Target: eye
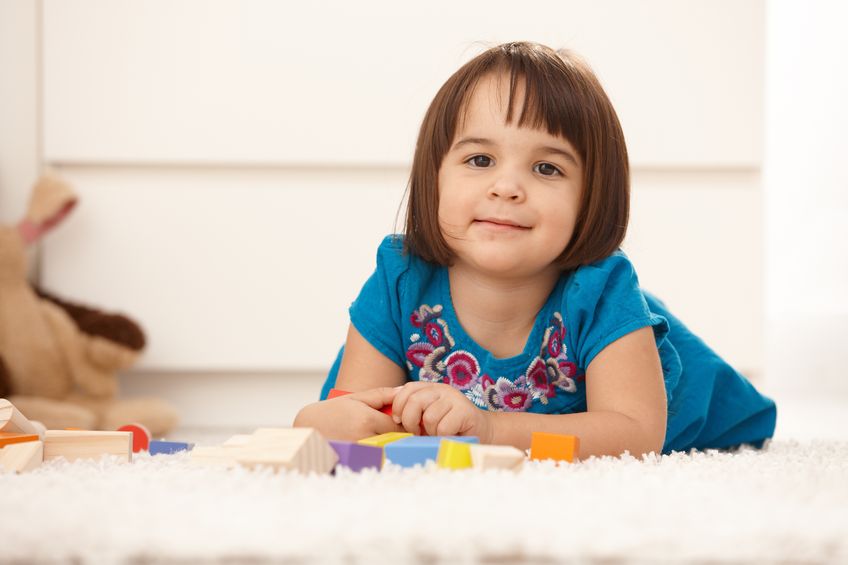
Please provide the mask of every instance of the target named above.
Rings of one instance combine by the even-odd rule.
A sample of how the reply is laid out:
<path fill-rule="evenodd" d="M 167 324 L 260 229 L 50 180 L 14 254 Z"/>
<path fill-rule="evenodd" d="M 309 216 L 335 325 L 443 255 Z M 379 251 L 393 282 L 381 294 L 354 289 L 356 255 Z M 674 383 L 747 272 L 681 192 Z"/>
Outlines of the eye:
<path fill-rule="evenodd" d="M 489 167 L 492 163 L 492 159 L 485 155 L 474 155 L 465 161 L 470 164 L 474 167 L 481 168 L 485 168 Z"/>
<path fill-rule="evenodd" d="M 562 176 L 562 173 L 557 167 L 550 163 L 543 162 L 538 164 L 534 166 L 534 171 L 544 176 Z"/>

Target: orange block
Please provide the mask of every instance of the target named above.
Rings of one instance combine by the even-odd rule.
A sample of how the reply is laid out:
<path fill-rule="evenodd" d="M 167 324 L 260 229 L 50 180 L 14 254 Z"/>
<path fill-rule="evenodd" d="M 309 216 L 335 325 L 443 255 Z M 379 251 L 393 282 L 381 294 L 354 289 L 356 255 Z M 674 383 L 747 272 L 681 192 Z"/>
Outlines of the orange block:
<path fill-rule="evenodd" d="M 7 445 L 35 441 L 39 441 L 39 436 L 36 434 L 27 434 L 3 432 L 0 432 L 0 448 L 1 448 Z"/>
<path fill-rule="evenodd" d="M 552 459 L 558 461 L 566 461 L 570 463 L 574 461 L 579 451 L 579 438 L 575 436 L 541 432 L 533 432 L 531 439 L 530 458 L 537 460 Z"/>

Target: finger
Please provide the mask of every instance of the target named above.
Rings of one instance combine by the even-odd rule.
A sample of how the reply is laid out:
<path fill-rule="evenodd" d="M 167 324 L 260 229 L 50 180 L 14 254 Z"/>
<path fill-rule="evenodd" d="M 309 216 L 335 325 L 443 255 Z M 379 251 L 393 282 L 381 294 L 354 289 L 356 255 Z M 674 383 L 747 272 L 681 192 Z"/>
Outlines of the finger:
<path fill-rule="evenodd" d="M 390 387 L 381 387 L 351 394 L 341 398 L 360 401 L 366 404 L 375 410 L 379 410 L 387 405 L 391 405 L 399 389 Z"/>
<path fill-rule="evenodd" d="M 437 435 L 452 436 L 457 435 L 461 435 L 464 430 L 465 418 L 464 410 L 457 409 L 456 405 L 452 404 L 448 412 L 441 418 L 436 427 Z"/>
<path fill-rule="evenodd" d="M 438 435 L 437 431 L 439 423 L 442 419 L 451 409 L 452 405 L 449 399 L 441 398 L 430 404 L 424 411 L 421 418 L 421 423 L 428 436 L 433 436 Z"/>
<path fill-rule="evenodd" d="M 413 393 L 405 404 L 401 415 L 401 423 L 406 431 L 416 434 L 420 434 L 420 426 L 422 414 L 427 407 L 439 398 L 438 391 L 433 387 L 421 388 Z"/>
<path fill-rule="evenodd" d="M 394 398 L 392 406 L 392 414 L 396 423 L 401 423 L 401 416 L 410 396 L 423 388 L 432 386 L 431 383 L 416 381 L 414 382 L 410 382 L 402 386 Z"/>
<path fill-rule="evenodd" d="M 403 432 L 405 431 L 402 426 L 394 422 L 393 418 L 383 413 L 378 412 L 374 417 L 374 435 L 376 435 L 393 432 Z"/>

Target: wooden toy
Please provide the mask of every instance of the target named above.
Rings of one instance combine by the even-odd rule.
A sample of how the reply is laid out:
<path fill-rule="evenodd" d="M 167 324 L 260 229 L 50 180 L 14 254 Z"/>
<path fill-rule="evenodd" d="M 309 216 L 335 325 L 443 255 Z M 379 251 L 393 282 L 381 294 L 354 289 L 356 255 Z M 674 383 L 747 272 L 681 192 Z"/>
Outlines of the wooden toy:
<path fill-rule="evenodd" d="M 151 439 L 151 435 L 147 428 L 141 424 L 129 424 L 120 427 L 117 431 L 131 432 L 132 436 L 132 450 L 134 454 L 144 450 L 148 450 Z"/>
<path fill-rule="evenodd" d="M 14 433 L 0 432 L 0 448 L 13 444 L 26 442 L 39 441 L 40 437 L 36 434 L 30 434 Z"/>
<path fill-rule="evenodd" d="M 463 469 L 472 467 L 470 449 L 471 445 L 468 443 L 444 439 L 440 444 L 436 462 L 438 467 L 450 469 Z"/>
<path fill-rule="evenodd" d="M 500 445 L 471 445 L 470 448 L 471 461 L 474 468 L 483 469 L 497 469 L 518 470 L 522 467 L 526 457 L 524 452 L 512 446 Z"/>
<path fill-rule="evenodd" d="M 533 432 L 531 438 L 530 458 L 536 460 L 552 459 L 556 461 L 566 461 L 570 463 L 574 461 L 579 451 L 579 438 L 575 436 L 541 432 Z"/>
<path fill-rule="evenodd" d="M 411 467 L 418 464 L 423 466 L 428 461 L 436 461 L 441 442 L 447 440 L 469 443 L 479 443 L 478 437 L 469 436 L 414 436 L 414 435 L 386 444 L 384 448 L 386 461 L 405 467 Z"/>
<path fill-rule="evenodd" d="M 20 412 L 15 407 L 11 402 L 4 398 L 0 398 L 0 432 L 28 434 L 39 435 L 39 429 L 34 425 Z"/>
<path fill-rule="evenodd" d="M 369 445 L 379 447 L 383 447 L 390 443 L 413 435 L 414 434 L 403 432 L 390 432 L 366 438 L 357 441 L 357 443 L 364 445 Z"/>
<path fill-rule="evenodd" d="M 40 441 L 32 441 L 28 442 L 8 445 L 0 450 L 0 468 L 18 473 L 26 472 L 34 469 L 41 465 L 43 458 L 43 443 Z"/>
<path fill-rule="evenodd" d="M 171 454 L 183 451 L 189 451 L 194 447 L 193 443 L 174 442 L 168 441 L 152 440 L 149 445 L 149 453 L 152 455 L 167 454 Z"/>
<path fill-rule="evenodd" d="M 195 447 L 191 453 L 191 460 L 197 463 L 230 466 L 240 465 L 249 468 L 267 466 L 276 469 L 289 469 L 304 472 L 329 473 L 338 461 L 338 456 L 319 432 L 311 428 L 259 428 L 251 436 L 234 436 L 225 445 L 218 447 Z"/>
<path fill-rule="evenodd" d="M 358 472 L 366 468 L 373 468 L 377 470 L 381 469 L 383 461 L 383 449 L 379 447 L 350 442 L 330 440 L 329 443 L 336 452 L 339 458 L 338 465 L 345 466 L 353 471 Z"/>
<path fill-rule="evenodd" d="M 48 430 L 45 435 L 43 456 L 45 461 L 64 456 L 69 462 L 78 459 L 97 459 L 104 455 L 114 455 L 127 462 L 131 461 L 132 455 L 132 433 L 120 431 L 53 430 L 52 430 Z"/>

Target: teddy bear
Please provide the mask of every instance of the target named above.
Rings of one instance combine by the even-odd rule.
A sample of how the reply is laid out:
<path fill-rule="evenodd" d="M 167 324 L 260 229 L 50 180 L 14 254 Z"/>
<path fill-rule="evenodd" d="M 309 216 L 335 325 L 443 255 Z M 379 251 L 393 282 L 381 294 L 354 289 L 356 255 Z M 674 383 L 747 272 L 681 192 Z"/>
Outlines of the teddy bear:
<path fill-rule="evenodd" d="M 145 337 L 140 327 L 128 317 L 69 302 L 29 284 L 27 248 L 65 218 L 77 204 L 77 197 L 68 183 L 54 174 L 46 173 L 35 184 L 24 219 L 15 226 L 0 226 L 0 397 L 8 398 L 28 419 L 41 421 L 48 429 L 73 428 L 111 430 L 130 423 L 141 423 L 155 436 L 163 436 L 177 424 L 176 411 L 160 398 L 118 398 L 117 373 L 132 366 L 145 346 Z"/>

